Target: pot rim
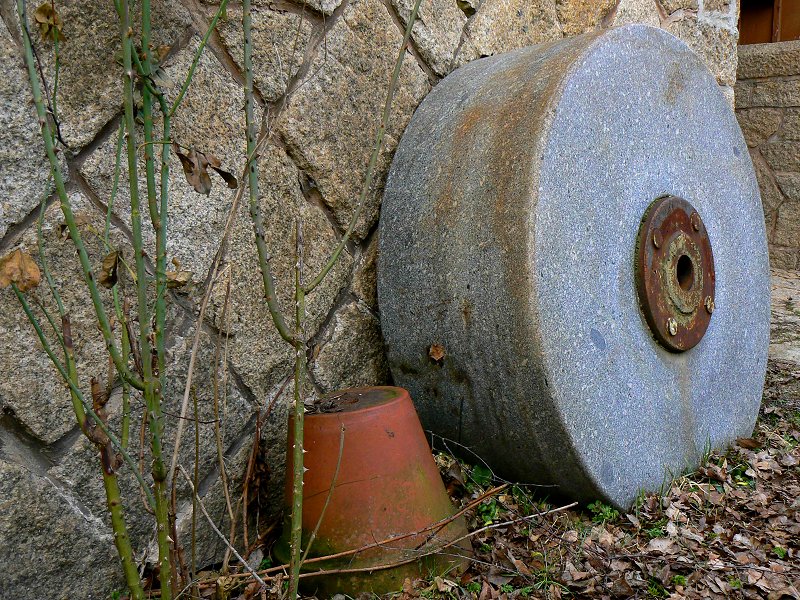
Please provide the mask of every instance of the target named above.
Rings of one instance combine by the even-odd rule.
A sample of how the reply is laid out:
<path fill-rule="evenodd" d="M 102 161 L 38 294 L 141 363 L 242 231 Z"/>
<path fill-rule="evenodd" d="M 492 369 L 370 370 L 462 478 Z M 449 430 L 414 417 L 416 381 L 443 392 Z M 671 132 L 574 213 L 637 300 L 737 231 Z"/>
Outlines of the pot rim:
<path fill-rule="evenodd" d="M 329 398 L 339 396 L 348 393 L 358 393 L 370 391 L 379 391 L 392 392 L 394 395 L 384 400 L 378 400 L 372 403 L 362 407 L 357 406 L 351 409 L 345 405 L 341 410 L 326 412 L 318 412 L 304 415 L 304 419 L 326 419 L 340 417 L 344 415 L 360 415 L 385 409 L 385 408 L 402 401 L 407 398 L 411 402 L 410 394 L 406 389 L 398 386 L 392 386 L 384 385 L 382 386 L 368 386 L 340 389 L 325 395 L 324 398 Z"/>

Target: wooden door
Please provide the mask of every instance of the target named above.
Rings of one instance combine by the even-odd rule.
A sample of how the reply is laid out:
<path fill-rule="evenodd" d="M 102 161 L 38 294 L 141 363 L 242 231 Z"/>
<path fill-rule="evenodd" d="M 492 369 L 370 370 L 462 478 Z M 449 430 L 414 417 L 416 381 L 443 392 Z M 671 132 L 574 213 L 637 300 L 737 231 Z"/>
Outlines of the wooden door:
<path fill-rule="evenodd" d="M 739 44 L 747 44 L 786 41 L 800 39 L 800 0 L 742 0 L 741 5 L 739 25 L 740 36 Z"/>

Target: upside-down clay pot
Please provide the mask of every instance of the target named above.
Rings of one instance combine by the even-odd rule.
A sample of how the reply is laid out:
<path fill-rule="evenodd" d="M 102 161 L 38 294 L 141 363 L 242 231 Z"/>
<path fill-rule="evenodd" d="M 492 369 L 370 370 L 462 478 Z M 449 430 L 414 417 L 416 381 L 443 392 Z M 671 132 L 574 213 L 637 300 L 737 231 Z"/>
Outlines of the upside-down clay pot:
<path fill-rule="evenodd" d="M 319 521 L 319 528 L 308 557 L 318 557 L 355 549 L 413 532 L 422 532 L 389 542 L 351 556 L 304 565 L 303 571 L 362 569 L 417 559 L 392 568 L 309 577 L 301 580 L 303 590 L 324 597 L 339 593 L 354 595 L 362 592 L 385 593 L 401 589 L 405 578 L 427 577 L 457 570 L 465 563 L 464 542 L 422 559 L 420 548 L 440 548 L 443 542 L 458 539 L 467 532 L 462 517 L 442 526 L 430 527 L 453 516 L 455 510 L 447 494 L 408 392 L 402 388 L 382 386 L 350 389 L 329 394 L 325 399 L 326 412 L 306 415 L 304 421 L 305 461 L 302 550 Z M 286 506 L 291 507 L 293 426 L 290 421 L 285 496 Z M 289 516 L 275 552 L 280 559 L 289 562 Z M 320 517 L 329 495 L 330 499 L 321 521 Z"/>

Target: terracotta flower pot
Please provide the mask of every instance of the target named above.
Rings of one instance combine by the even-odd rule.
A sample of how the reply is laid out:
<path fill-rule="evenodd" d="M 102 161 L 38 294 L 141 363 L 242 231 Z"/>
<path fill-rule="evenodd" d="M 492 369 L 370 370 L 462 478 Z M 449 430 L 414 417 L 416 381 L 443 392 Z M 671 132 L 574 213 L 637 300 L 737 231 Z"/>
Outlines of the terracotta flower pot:
<path fill-rule="evenodd" d="M 407 561 L 396 567 L 365 572 L 317 576 L 302 580 L 304 590 L 324 596 L 337 593 L 354 594 L 366 591 L 380 594 L 401 589 L 404 579 L 438 575 L 460 568 L 464 563 L 465 543 L 419 560 L 421 547 L 439 547 L 443 540 L 453 540 L 467 532 L 462 517 L 436 529 L 431 526 L 452 516 L 455 512 L 444 487 L 408 392 L 401 388 L 384 386 L 344 390 L 328 395 L 324 402 L 332 411 L 305 416 L 305 465 L 303 523 L 303 550 L 320 518 L 326 499 L 330 498 L 308 557 L 317 557 L 354 549 L 409 533 L 420 532 L 347 557 L 304 565 L 303 572 L 321 569 L 356 569 Z M 276 548 L 276 555 L 286 562 L 290 553 L 288 517 L 283 535 Z M 292 449 L 293 441 L 290 434 L 287 464 L 286 506 L 291 506 Z M 331 484 L 339 463 L 339 471 L 331 492 Z"/>

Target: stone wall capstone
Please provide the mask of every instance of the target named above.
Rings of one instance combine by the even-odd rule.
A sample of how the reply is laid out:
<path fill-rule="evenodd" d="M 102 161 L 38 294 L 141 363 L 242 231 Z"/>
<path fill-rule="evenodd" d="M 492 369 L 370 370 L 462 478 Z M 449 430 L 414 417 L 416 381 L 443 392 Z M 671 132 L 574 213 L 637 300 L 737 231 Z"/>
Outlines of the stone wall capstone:
<path fill-rule="evenodd" d="M 782 269 L 797 269 L 800 265 L 800 240 L 796 234 L 800 229 L 800 41 L 783 42 L 740 46 L 736 89 L 736 113 L 752 157 L 762 195 L 772 267 Z"/>
<path fill-rule="evenodd" d="M 320 268 L 346 228 L 360 191 L 390 75 L 413 1 L 405 0 L 254 0 L 253 29 L 257 107 L 271 133 L 269 145 L 259 157 L 260 196 L 282 309 L 290 313 L 294 257 L 293 221 L 303 216 L 308 273 Z M 389 376 L 381 338 L 375 290 L 376 230 L 384 181 L 394 150 L 415 108 L 438 81 L 459 66 L 480 57 L 633 21 L 661 27 L 687 42 L 704 60 L 732 102 L 735 79 L 738 2 L 731 0 L 424 0 L 403 67 L 385 145 L 364 210 L 342 260 L 308 300 L 309 374 L 313 395 L 350 385 L 385 383 Z M 171 157 L 169 259 L 193 274 L 191 284 L 169 294 L 167 415 L 179 413 L 201 297 L 212 286 L 211 302 L 201 332 L 194 387 L 200 409 L 200 495 L 222 531 L 228 529 L 214 424 L 214 387 L 221 418 L 219 438 L 233 497 L 237 498 L 260 411 L 265 473 L 269 475 L 263 507 L 275 507 L 281 493 L 287 413 L 291 395 L 292 352 L 272 327 L 261 290 L 251 224 L 244 205 L 238 208 L 220 270 L 211 272 L 234 195 L 217 182 L 209 196 L 198 195 L 184 179 L 178 158 Z M 0 596 L 22 600 L 44 598 L 105 598 L 121 584 L 95 451 L 76 428 L 67 393 L 10 290 L 2 290 L 0 302 Z M 70 241 L 63 236 L 63 219 L 51 184 L 23 62 L 14 1 L 0 0 L 0 256 L 19 247 L 35 255 L 40 204 L 46 204 L 41 230 L 50 267 L 71 314 L 80 378 L 86 390 L 90 377 L 106 371 L 106 358 Z M 117 28 L 112 4 L 93 0 L 55 0 L 65 38 L 60 45 L 58 113 L 69 196 L 85 231 L 93 264 L 99 266 L 105 252 L 94 232 L 102 229 L 109 208 L 122 106 L 121 67 L 116 58 Z M 245 162 L 240 6 L 232 2 L 198 63 L 195 80 L 172 124 L 172 138 L 184 146 L 215 154 L 226 170 L 239 174 Z M 165 50 L 166 96 L 174 98 L 218 4 L 211 0 L 162 0 L 154 3 L 154 42 Z M 133 477 L 123 469 L 121 476 L 126 512 L 139 559 L 144 560 L 153 535 Z M 122 184 L 111 207 L 110 243 L 130 256 L 132 239 L 128 194 Z M 210 565 L 220 560 L 225 549 L 200 519 L 198 564 Z M 186 486 L 179 486 L 177 523 L 185 541 L 191 522 L 191 500 Z M 52 44 L 35 37 L 44 76 L 52 83 L 55 68 Z M 777 127 L 781 116 L 764 108 L 749 129 Z M 193 443 L 184 438 L 179 460 L 190 472 L 195 462 Z M 109 402 L 112 426 L 122 417 L 118 388 Z M 782 159 L 777 142 L 764 151 L 763 164 Z M 800 126 L 784 130 L 782 144 L 798 143 Z M 133 395 L 132 422 L 141 423 L 142 401 Z M 166 447 L 171 450 L 177 420 L 168 418 Z M 783 181 L 782 195 L 800 187 L 791 177 Z M 138 424 L 129 451 L 139 456 Z M 43 305 L 53 308 L 52 298 L 39 289 Z M 28 1 L 29 21 L 39 3 Z M 785 99 L 797 91 L 787 82 Z M 799 110 L 781 107 L 787 117 Z M 152 254 L 152 235 L 144 243 Z"/>

